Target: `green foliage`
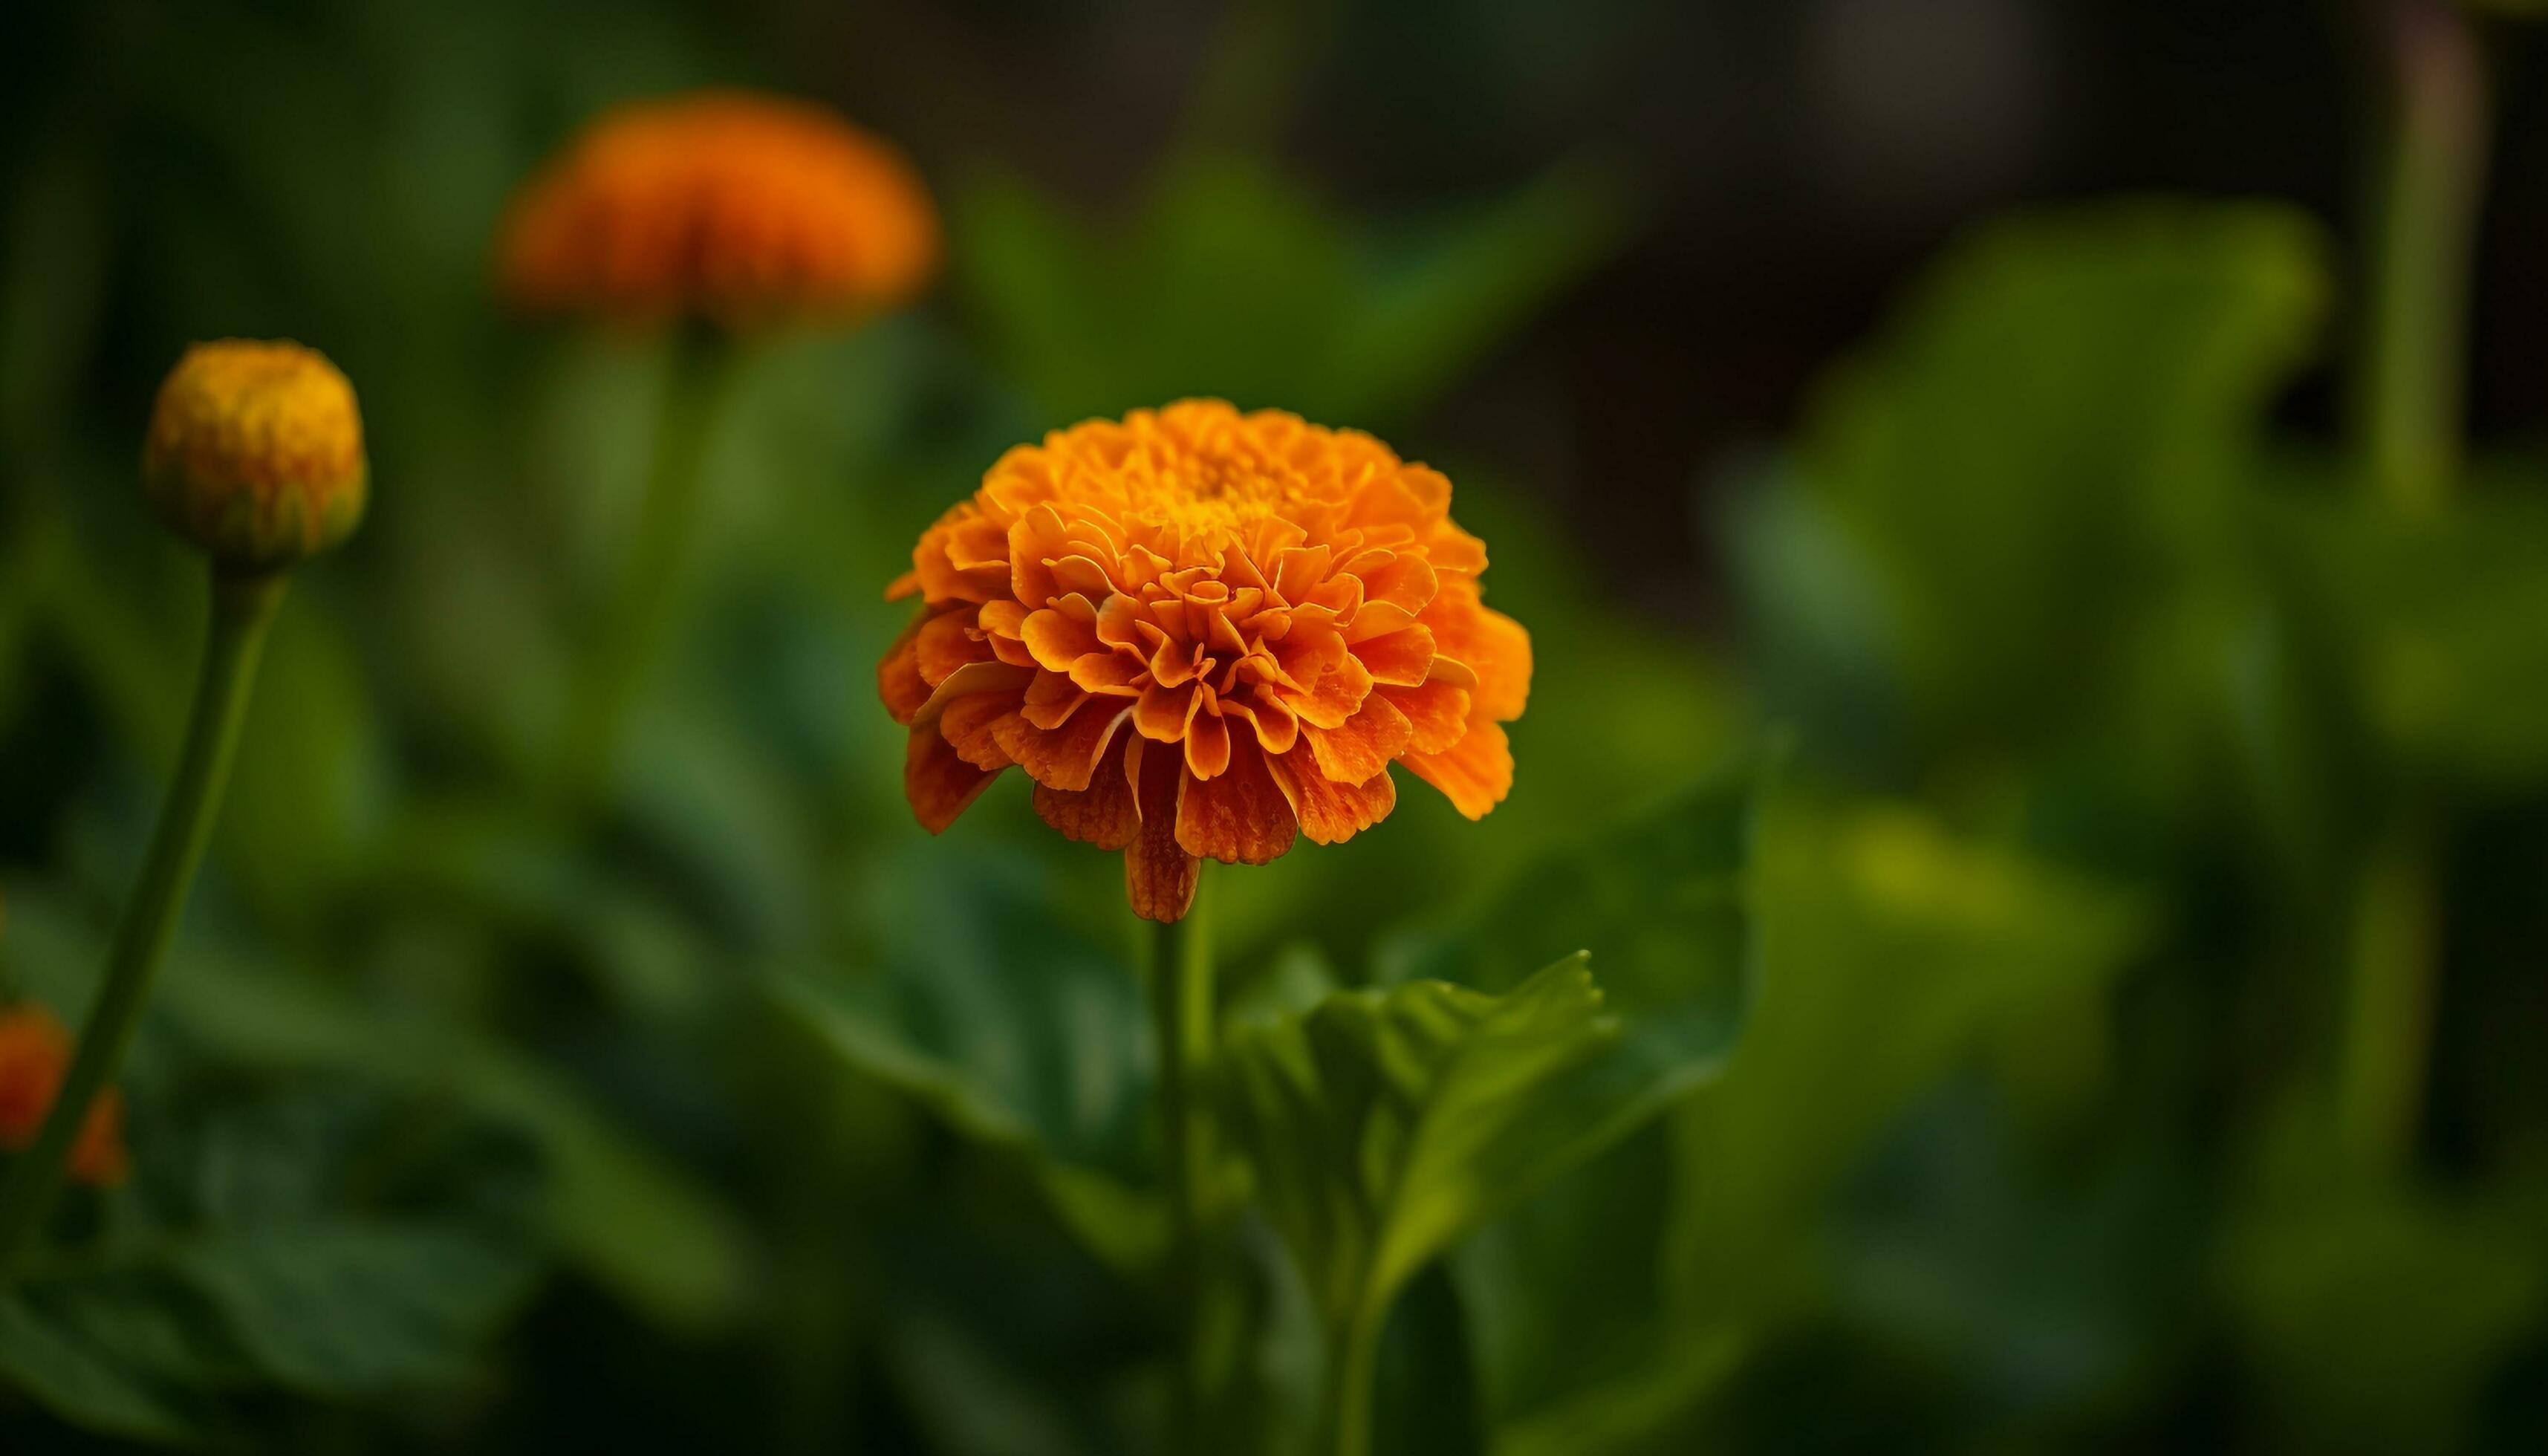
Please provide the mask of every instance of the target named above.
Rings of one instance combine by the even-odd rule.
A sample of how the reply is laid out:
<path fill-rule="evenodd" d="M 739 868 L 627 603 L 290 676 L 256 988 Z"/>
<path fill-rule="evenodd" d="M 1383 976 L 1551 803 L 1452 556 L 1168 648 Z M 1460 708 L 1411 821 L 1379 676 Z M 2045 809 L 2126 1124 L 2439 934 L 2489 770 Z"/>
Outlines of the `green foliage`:
<path fill-rule="evenodd" d="M 182 974 L 169 977 L 144 1024 L 139 1071 L 186 1046 L 237 1069 L 267 1074 L 356 1077 L 416 1093 L 458 1097 L 477 1114 L 533 1140 L 546 1169 L 536 1209 L 549 1240 L 569 1259 L 645 1311 L 675 1326 L 703 1328 L 732 1318 L 745 1295 L 745 1257 L 732 1213 L 652 1149 L 638 1143 L 549 1071 L 458 1026 L 414 1012 L 383 1013 L 313 980 L 201 954 Z M 22 892 L 12 897 L 6 962 L 16 983 L 51 1006 L 82 1006 L 99 960 L 99 938 L 60 907 Z"/>
<path fill-rule="evenodd" d="M 270 1387 L 341 1400 L 446 1385 L 468 1373 L 488 1332 L 526 1296 L 540 1260 L 521 1207 L 537 1176 L 528 1145 L 499 1128 L 454 1119 L 452 1107 L 316 1090 L 222 1107 L 174 1123 L 146 1124 L 134 1192 L 95 1239 L 46 1255 L 0 1298 L 0 1371 L 59 1413 L 126 1434 L 163 1438 L 205 1434 L 247 1418 L 243 1401 Z"/>
<path fill-rule="evenodd" d="M 2481 491 L 2456 511 L 2434 519 L 2405 522 L 2367 502 L 2336 504 L 2306 498 L 2281 501 L 2272 519 L 2291 587 L 2340 674 L 2339 702 L 2347 720 L 2364 725 L 2386 758 L 2416 777 L 2461 792 L 2524 791 L 2548 781 L 2548 636 L 2537 625 L 2548 620 L 2548 510 L 2534 472 L 2513 467 L 2481 475 Z"/>
<path fill-rule="evenodd" d="M 1224 1052 L 1228 1113 L 1256 1171 L 1258 1195 L 1304 1267 L 1316 1302 L 1331 1329 L 1378 1317 L 1410 1276 L 1478 1223 L 1582 1156 L 1598 1123 L 1551 1115 L 1548 1086 L 1613 1046 L 1617 1030 L 1580 953 L 1495 996 L 1432 980 L 1333 994 L 1305 1016 L 1242 1029 Z"/>
<path fill-rule="evenodd" d="M 1568 165 L 1463 214 L 1367 240 L 1344 221 L 1258 166 L 1231 157 L 1196 156 L 1165 172 L 1136 217 L 1117 227 L 1091 226 L 1011 176 L 978 177 L 956 200 L 956 254 L 962 293 L 980 314 L 993 348 L 1047 421 L 1058 423 L 1209 394 L 1252 409 L 1275 404 L 1326 422 L 1370 424 L 1401 416 L 1440 392 L 1494 339 L 1619 246 L 1629 220 L 1621 182 L 1598 167 Z"/>
<path fill-rule="evenodd" d="M 1429 976 L 1500 993 L 1527 976 L 1534 942 L 1586 945 L 1601 957 L 1604 997 L 1622 1025 L 1618 1050 L 1566 1076 L 1547 1101 L 1599 1112 L 1589 1138 L 1595 1145 L 1623 1135 L 1714 1075 L 1739 1030 L 1752 972 L 1752 907 L 1748 901 L 1749 837 L 1761 788 L 1754 770 L 1722 774 L 1567 849 L 1550 852 L 1519 870 L 1451 924 L 1411 929 L 1385 949 L 1378 971 L 1384 983 Z"/>
<path fill-rule="evenodd" d="M 1957 835 L 1909 805 L 1856 805 L 1792 784 L 1773 790 L 1761 811 L 1751 871 L 1761 969 L 1740 1042 L 1723 1072 L 1687 1096 L 1659 1138 L 1634 1141 L 1529 1203 L 1459 1268 L 1490 1315 L 1484 1340 L 1489 1396 L 1512 1429 L 1508 1450 L 1643 1450 L 1716 1390 L 1742 1356 L 1825 1299 L 1823 1230 L 1817 1217 L 1866 1146 L 1918 1093 L 1982 1053 L 1996 1030 L 2043 1026 L 2049 1008 L 2096 999 L 2152 933 L 2152 907 L 2130 891 L 2048 867 L 2012 849 Z M 1623 1237 L 1612 1188 L 1668 1188 L 1675 1212 L 1668 1226 Z M 1612 1299 L 1588 1309 L 1587 1289 L 1651 1289 L 1645 1308 Z"/>
<path fill-rule="evenodd" d="M 2131 633 L 2148 627 L 2152 596 L 2197 582 L 2228 548 L 2238 477 L 2254 449 L 2261 407 L 2306 355 L 2326 301 L 2320 242 L 2300 217 L 2269 207 L 2209 208 L 2145 201 L 1999 225 L 1944 261 L 1875 349 L 1833 377 L 1806 427 L 1798 468 L 1804 490 L 1838 520 L 1875 583 L 1921 740 L 1933 749 L 2025 748 L 2128 706 Z"/>

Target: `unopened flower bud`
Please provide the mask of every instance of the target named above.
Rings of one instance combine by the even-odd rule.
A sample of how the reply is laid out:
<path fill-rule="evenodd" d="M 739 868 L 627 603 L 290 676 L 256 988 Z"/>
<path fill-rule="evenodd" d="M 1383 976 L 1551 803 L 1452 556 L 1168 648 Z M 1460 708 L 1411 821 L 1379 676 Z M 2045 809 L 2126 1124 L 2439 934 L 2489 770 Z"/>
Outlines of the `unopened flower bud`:
<path fill-rule="evenodd" d="M 144 491 L 169 526 L 207 551 L 224 571 L 254 575 L 283 569 L 343 542 L 361 521 L 369 487 L 359 409 L 346 377 L 321 354 L 293 342 L 231 339 L 194 345 L 181 359 L 160 390 L 144 451 Z"/>

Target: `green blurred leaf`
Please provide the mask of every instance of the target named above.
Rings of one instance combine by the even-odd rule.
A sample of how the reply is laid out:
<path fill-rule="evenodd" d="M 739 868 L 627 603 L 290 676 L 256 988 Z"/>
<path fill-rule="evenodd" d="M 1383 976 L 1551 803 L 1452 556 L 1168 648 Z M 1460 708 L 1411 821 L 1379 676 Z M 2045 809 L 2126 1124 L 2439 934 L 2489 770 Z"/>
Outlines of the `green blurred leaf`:
<path fill-rule="evenodd" d="M 1580 953 L 1498 996 L 1436 981 L 1334 994 L 1305 1016 L 1239 1029 L 1228 1039 L 1220 1068 L 1231 1124 L 1257 1172 L 1257 1194 L 1298 1259 L 1329 1329 L 1380 1319 L 1407 1280 L 1476 1225 L 1584 1155 L 1614 1110 L 1593 1103 L 1552 1103 L 1548 1090 L 1565 1074 L 1614 1046 L 1618 1032 Z"/>
<path fill-rule="evenodd" d="M 2215 1266 L 2227 1307 L 2243 1338 L 2243 1355 L 2279 1427 L 2308 1445 L 2371 1452 L 2412 1452 L 2460 1448 L 2490 1382 L 2502 1373 L 2548 1305 L 2548 1253 L 2540 1246 L 2537 1191 L 2499 1187 L 2452 1193 L 2346 1174 L 2349 1158 L 2309 1119 L 2290 1113 L 2266 1134 Z"/>
<path fill-rule="evenodd" d="M 1577 1069 L 1565 1079 L 1565 1096 L 1604 1115 L 1595 1143 L 1619 1137 L 1716 1075 L 1742 1023 L 1752 967 L 1752 916 L 1748 885 L 1750 839 L 1760 790 L 1757 773 L 1747 766 L 1718 775 L 1574 847 L 1545 854 L 1450 921 L 1402 933 L 1381 952 L 1378 978 L 1386 982 L 1431 977 L 1497 992 L 1520 983 L 1543 947 L 1586 946 L 1600 958 L 1605 1001 L 1623 1030 L 1616 1051 Z"/>
<path fill-rule="evenodd" d="M 1559 292 L 1610 258 L 1628 240 L 1634 217 L 1628 182 L 1615 172 L 1588 161 L 1559 166 L 1484 205 L 1460 211 L 1389 246 L 1364 286 L 1360 308 L 1343 321 L 1329 370 L 1300 408 L 1320 410 L 1338 421 L 1398 418 L 1435 398 Z"/>
<path fill-rule="evenodd" d="M 1902 804 L 1831 805 L 1803 792 L 1780 797 L 1766 816 L 1759 863 L 1763 972 L 1738 1058 L 1726 1074 L 1692 1101 L 1676 1124 L 1689 1175 L 1711 1191 L 1677 1229 L 1672 1261 L 1689 1274 L 1689 1295 L 1720 1318 L 1773 1314 L 1809 1274 L 1816 1210 L 1870 1138 L 1916 1094 L 1983 1046 L 1996 1027 L 2023 1024 L 2079 994 L 2097 994 L 2147 942 L 2155 924 L 2153 907 L 2135 891 L 2045 864 L 2011 847 L 1959 836 L 1926 812 Z"/>
<path fill-rule="evenodd" d="M 1657 1242 L 1620 1236 L 1616 1204 L 1596 1189 L 1638 1175 L 1619 1151 L 1522 1210 L 1458 1266 L 1490 1333 L 1483 1346 L 1502 1453 L 1648 1452 L 1686 1448 L 1687 1423 L 1774 1329 L 1821 1309 L 1829 1294 L 1822 1242 L 1828 1202 L 1878 1133 L 1939 1078 L 2053 1008 L 2098 995 L 2154 929 L 2153 906 L 2131 890 L 2047 865 L 2010 847 L 1961 836 L 1909 805 L 1847 803 L 1782 778 L 1756 809 L 1749 903 L 1758 922 L 1759 977 L 1731 1062 L 1664 1123 L 1670 1167 L 1646 1173 L 1671 1187 L 1674 1207 Z M 1633 1288 L 1642 1280 L 1661 1287 L 1659 1320 L 1596 1320 L 1575 1301 L 1579 1287 Z M 1607 1365 L 1580 1358 L 1577 1339 L 1621 1353 Z M 1535 1370 L 1536 1341 L 1568 1344 Z"/>
<path fill-rule="evenodd" d="M 1489 204 L 1401 235 L 1394 246 L 1360 246 L 1342 218 L 1260 167 L 1228 156 L 1195 155 L 1166 172 L 1136 217 L 1114 228 L 1088 225 L 1004 173 L 976 179 L 957 194 L 956 271 L 998 353 L 1049 421 L 1059 422 L 1208 394 L 1251 408 L 1286 407 L 1334 423 L 1369 423 L 1412 410 L 1437 394 L 1561 288 L 1609 255 L 1625 236 L 1627 212 L 1618 178 L 1584 164 L 1567 165 Z"/>
<path fill-rule="evenodd" d="M 556 1073 L 430 1011 L 378 1011 L 323 983 L 289 973 L 249 967 L 198 940 L 189 940 L 159 987 L 136 1052 L 136 1067 L 150 1063 L 171 1036 L 239 1069 L 321 1071 L 449 1094 L 492 1120 L 520 1128 L 536 1141 L 548 1170 L 541 1218 L 563 1255 L 633 1307 L 668 1327 L 699 1330 L 732 1319 L 747 1295 L 749 1257 L 740 1219 L 718 1197 L 618 1127 Z M 13 892 L 8 964 L 14 976 L 75 1024 L 90 992 L 103 942 L 97 931 L 46 895 Z"/>
<path fill-rule="evenodd" d="M 89 1429 L 141 1439 L 171 1441 L 197 1434 L 202 1418 L 199 1402 L 141 1356 L 162 1346 L 166 1310 L 150 1300 L 115 1302 L 101 1289 L 69 1302 L 38 1290 L 0 1295 L 0 1376 L 61 1417 Z"/>
<path fill-rule="evenodd" d="M 2498 791 L 2534 787 L 2548 779 L 2548 500 L 2541 500 L 2535 471 L 2504 471 L 2492 488 L 2473 493 L 2437 518 L 2412 520 L 2359 498 L 2296 498 L 2279 503 L 2267 519 L 2289 559 L 2296 590 L 2314 627 L 2330 634 L 2333 661 L 2341 663 L 2353 717 L 2421 777 L 2469 790 Z"/>
<path fill-rule="evenodd" d="M 2137 615 L 2233 544 L 2235 491 L 2259 433 L 2264 406 L 2310 348 L 2328 289 L 2322 247 L 2307 219 L 2277 208 L 2136 202 L 1997 225 L 1941 265 L 1877 346 L 1834 376 L 1814 410 L 1801 451 L 1802 484 L 1835 512 L 1872 559 L 1894 617 L 1905 684 L 1934 743 L 1969 749 L 2086 723 L 2131 690 L 2122 660 Z"/>
<path fill-rule="evenodd" d="M 233 1102 L 197 1090 L 182 1109 L 143 1108 L 136 1123 L 134 1186 L 111 1195 L 96 1235 L 43 1249 L 20 1272 L 0 1317 L 0 1369 L 66 1417 L 94 1428 L 164 1437 L 238 1419 L 252 1401 L 278 1387 L 330 1399 L 377 1396 L 446 1384 L 467 1373 L 495 1326 L 520 1304 L 541 1262 L 521 1217 L 531 1169 L 518 1138 L 441 1116 L 430 1105 L 327 1087 Z"/>
<path fill-rule="evenodd" d="M 1464 1306 L 1487 1402 L 1500 1427 L 1565 1395 L 1602 1384 L 1610 1375 L 1641 1360 L 1662 1334 L 1669 1312 L 1659 1262 L 1667 1223 L 1674 1210 L 1672 1145 L 1659 1121 L 1568 1173 L 1481 1228 L 1449 1261 Z"/>
<path fill-rule="evenodd" d="M 1146 1175 L 1145 1110 L 1153 1069 L 1140 984 L 1120 953 L 1087 940 L 1056 911 L 1049 881 L 1031 860 L 973 852 L 944 840 L 915 845 L 870 864 L 857 881 L 859 952 L 846 967 L 795 968 L 774 983 L 779 1001 L 852 1063 L 914 1095 L 970 1136 L 1027 1148 L 1054 1161 L 1136 1183 Z"/>
<path fill-rule="evenodd" d="M 190 1249 L 181 1262 L 186 1279 L 224 1311 L 248 1360 L 280 1383 L 319 1395 L 353 1396 L 446 1381 L 458 1375 L 499 1317 L 515 1306 L 526 1291 L 532 1266 L 525 1249 L 469 1229 L 431 1225 L 321 1223 L 248 1229 L 222 1243 Z"/>

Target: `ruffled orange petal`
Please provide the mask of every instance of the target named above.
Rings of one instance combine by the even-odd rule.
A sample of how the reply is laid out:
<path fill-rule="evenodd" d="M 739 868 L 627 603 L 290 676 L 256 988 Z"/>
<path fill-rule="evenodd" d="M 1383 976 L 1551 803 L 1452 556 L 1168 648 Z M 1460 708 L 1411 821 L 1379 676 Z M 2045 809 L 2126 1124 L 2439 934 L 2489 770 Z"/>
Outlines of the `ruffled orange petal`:
<path fill-rule="evenodd" d="M 936 728 L 961 759 L 988 773 L 1011 766 L 1014 761 L 998 743 L 996 724 L 1019 711 L 1018 701 L 1012 694 L 984 693 L 959 698 L 949 704 L 937 721 Z"/>
<path fill-rule="evenodd" d="M 1226 772 L 1207 779 L 1190 779 L 1185 786 L 1177 822 L 1177 843 L 1190 854 L 1232 864 L 1263 864 L 1287 852 L 1295 836 L 1295 818 L 1289 802 L 1271 776 L 1262 752 L 1242 740 L 1233 746 Z"/>
<path fill-rule="evenodd" d="M 1412 625 L 1381 637 L 1354 644 L 1353 651 L 1377 685 L 1412 686 L 1426 681 L 1436 652 L 1432 632 L 1420 625 Z"/>
<path fill-rule="evenodd" d="M 1527 699 L 1533 664 L 1530 634 L 1513 619 L 1481 603 L 1470 591 L 1444 591 L 1422 619 L 1432 629 L 1438 654 L 1466 665 L 1477 675 L 1474 709 L 1498 722 L 1510 721 L 1522 715 Z"/>
<path fill-rule="evenodd" d="M 925 723 L 935 721 L 953 701 L 964 696 L 995 692 L 1007 694 L 1022 691 L 1033 680 L 1033 671 L 994 662 L 968 663 L 940 682 L 914 715 L 914 722 Z"/>
<path fill-rule="evenodd" d="M 1407 716 L 1388 699 L 1376 693 L 1366 699 L 1360 711 L 1335 730 L 1312 728 L 1305 731 L 1317 763 L 1323 775 L 1338 782 L 1361 783 L 1382 771 L 1410 746 L 1413 732 Z"/>
<path fill-rule="evenodd" d="M 1209 780 L 1223 774 L 1230 767 L 1233 757 L 1232 738 L 1225 718 L 1216 713 L 1198 713 L 1190 723 L 1184 740 L 1186 769 L 1195 778 Z"/>
<path fill-rule="evenodd" d="M 1131 846 L 1142 821 L 1134 783 L 1127 765 L 1127 748 L 1137 735 L 1121 735 L 1101 762 L 1088 788 L 1075 792 L 1038 783 L 1034 793 L 1035 808 L 1046 823 L 1069 839 L 1114 852 Z"/>
<path fill-rule="evenodd" d="M 1039 729 L 1021 717 L 1003 717 L 991 726 L 999 746 L 1038 782 L 1073 792 L 1088 788 L 1097 765 L 1120 727 L 1131 717 L 1132 708 L 1118 699 L 1096 699 L 1055 730 Z"/>
<path fill-rule="evenodd" d="M 896 722 L 909 725 L 930 696 L 931 685 L 922 676 L 918 667 L 916 641 L 922 623 L 915 621 L 900 634 L 879 664 L 877 677 L 879 694 Z"/>
<path fill-rule="evenodd" d="M 1376 689 L 1376 694 L 1400 710 L 1409 720 L 1411 730 L 1409 748 L 1417 753 L 1437 754 L 1451 751 L 1466 732 L 1472 712 L 1472 693 L 1447 682 L 1433 681 L 1410 687 L 1384 686 Z"/>
<path fill-rule="evenodd" d="M 1502 725 L 1483 717 L 1473 721 L 1468 732 L 1449 752 L 1435 755 L 1410 753 L 1400 761 L 1446 795 L 1458 811 L 1472 820 L 1481 819 L 1507 795 L 1512 781 L 1513 764 L 1506 735 Z"/>
<path fill-rule="evenodd" d="M 1139 829 L 1125 851 L 1128 897 L 1137 916 L 1164 924 L 1181 919 L 1191 906 L 1199 875 L 1199 861 L 1178 844 L 1177 826 L 1183 790 L 1188 781 L 1179 753 L 1144 752 L 1145 740 L 1136 738 L 1127 745 L 1128 771 L 1138 784 Z"/>
<path fill-rule="evenodd" d="M 906 753 L 905 791 L 920 824 L 933 834 L 944 832 L 997 775 L 964 761 L 932 724 L 912 727 Z"/>
<path fill-rule="evenodd" d="M 1317 844 L 1338 844 L 1385 818 L 1395 805 L 1395 783 L 1386 770 L 1359 785 L 1331 781 L 1300 753 L 1269 758 L 1268 771 L 1295 813 L 1302 833 Z"/>
<path fill-rule="evenodd" d="M 1347 655 L 1342 657 L 1333 670 L 1320 679 L 1313 693 L 1287 695 L 1289 703 L 1305 724 L 1325 729 L 1339 728 L 1359 709 L 1374 684 L 1369 674 L 1357 658 Z"/>
<path fill-rule="evenodd" d="M 990 660 L 993 655 L 990 645 L 977 635 L 977 610 L 969 607 L 935 614 L 921 624 L 915 641 L 918 672 L 933 687 L 968 664 Z"/>

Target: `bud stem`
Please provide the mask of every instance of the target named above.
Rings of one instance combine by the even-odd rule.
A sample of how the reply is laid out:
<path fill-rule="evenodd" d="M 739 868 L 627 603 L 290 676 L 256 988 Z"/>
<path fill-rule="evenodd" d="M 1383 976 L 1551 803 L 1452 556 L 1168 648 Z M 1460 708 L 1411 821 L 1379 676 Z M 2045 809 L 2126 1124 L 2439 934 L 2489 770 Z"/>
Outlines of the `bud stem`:
<path fill-rule="evenodd" d="M 15 1162 L 0 1190 L 0 1279 L 8 1278 L 46 1215 L 62 1180 L 67 1157 L 98 1096 L 121 1068 L 158 966 L 165 957 L 218 811 L 267 632 L 286 591 L 286 573 L 234 578 L 216 571 L 208 640 L 183 755 L 165 796 L 145 862 L 111 949 L 104 979 L 81 1035 L 77 1050 L 35 1144 Z"/>
<path fill-rule="evenodd" d="M 723 332 L 694 323 L 676 334 L 646 487 L 632 542 L 601 622 L 599 639 L 570 704 L 563 778 L 572 806 L 589 807 L 607 793 L 615 774 L 625 720 L 679 622 L 685 568 L 696 526 L 703 465 L 713 425 L 735 372 L 733 344 Z"/>
<path fill-rule="evenodd" d="M 2446 509 L 2462 476 L 2470 275 L 2485 188 L 2491 119 L 2490 79 L 2479 36 L 2470 16 L 2452 0 L 2380 0 L 2373 9 L 2392 69 L 2386 143 L 2377 195 L 2378 242 L 2362 367 L 2360 446 L 2373 490 L 2403 521 L 2433 517 Z M 2384 840 L 2369 848 L 2354 896 L 2336 1093 L 2339 1134 L 2368 1167 L 2393 1172 L 2411 1163 L 2422 1118 L 2431 1039 L 2445 948 L 2441 879 L 2442 834 L 2434 807 L 2410 784 L 2393 788 Z"/>

